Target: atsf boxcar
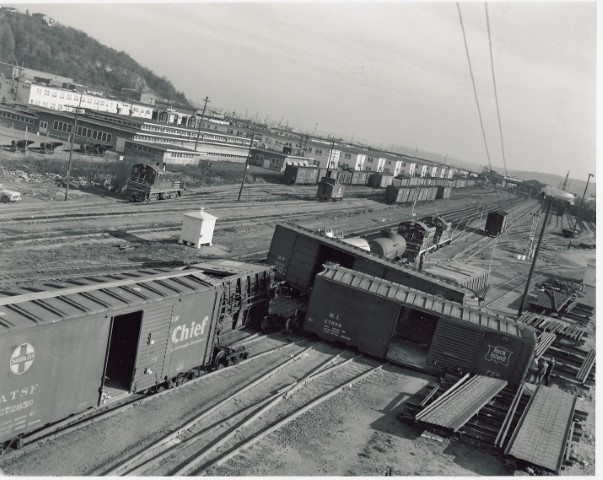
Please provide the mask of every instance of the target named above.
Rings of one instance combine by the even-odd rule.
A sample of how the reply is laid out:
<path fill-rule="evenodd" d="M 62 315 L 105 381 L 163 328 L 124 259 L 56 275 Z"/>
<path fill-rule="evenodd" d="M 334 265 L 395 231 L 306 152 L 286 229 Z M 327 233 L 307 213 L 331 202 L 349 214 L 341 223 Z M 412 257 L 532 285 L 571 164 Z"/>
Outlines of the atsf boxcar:
<path fill-rule="evenodd" d="M 242 269 L 232 263 L 207 267 L 206 272 L 201 264 L 189 270 L 148 270 L 73 281 L 68 287 L 60 284 L 42 291 L 14 290 L 0 300 L 0 366 L 0 451 L 20 436 L 128 393 L 146 391 L 162 385 L 172 386 L 196 375 L 219 359 L 228 359 L 231 352 L 218 346 L 220 328 L 229 330 L 243 324 L 242 311 L 252 311 L 256 305 L 268 306 L 273 277 L 270 267 L 248 264 Z"/>
<path fill-rule="evenodd" d="M 339 239 L 326 237 L 301 226 L 277 224 L 268 255 L 268 263 L 275 266 L 275 275 L 278 280 L 283 280 L 296 290 L 307 293 L 311 290 L 316 275 L 326 262 L 335 262 L 358 271 L 364 272 L 443 297 L 452 301 L 464 304 L 478 305 L 478 297 L 468 289 L 456 283 L 380 257 L 373 253 L 345 243 Z"/>
<path fill-rule="evenodd" d="M 507 222 L 508 212 L 500 210 L 502 211 L 497 211 L 489 212 L 487 216 L 485 229 L 485 233 L 490 236 L 496 236 L 504 232 L 507 226 Z"/>
<path fill-rule="evenodd" d="M 168 199 L 174 197 L 181 197 L 184 190 L 184 185 L 181 175 L 174 172 L 164 171 L 163 169 L 146 164 L 137 164 L 132 167 L 131 177 L 128 180 L 126 190 L 129 200 L 135 202 Z"/>
<path fill-rule="evenodd" d="M 436 374 L 449 373 L 466 373 L 486 375 L 507 380 L 511 385 L 521 383 L 532 360 L 536 339 L 535 330 L 502 316 L 461 305 L 363 273 L 338 266 L 329 266 L 317 275 L 303 326 L 304 330 L 313 333 L 326 340 L 341 342 L 356 347 L 362 352 L 376 357 Z"/>
<path fill-rule="evenodd" d="M 286 184 L 317 184 L 319 179 L 319 175 L 320 169 L 317 167 L 301 166 L 287 165 L 285 169 L 283 178 Z"/>

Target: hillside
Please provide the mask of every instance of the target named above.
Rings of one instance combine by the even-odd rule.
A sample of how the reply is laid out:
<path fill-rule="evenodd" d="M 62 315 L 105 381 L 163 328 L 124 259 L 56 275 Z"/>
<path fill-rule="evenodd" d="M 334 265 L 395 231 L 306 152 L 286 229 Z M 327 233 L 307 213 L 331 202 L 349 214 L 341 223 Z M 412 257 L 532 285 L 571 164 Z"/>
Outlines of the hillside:
<path fill-rule="evenodd" d="M 150 70 L 140 65 L 123 51 L 119 52 L 103 45 L 83 32 L 73 28 L 60 25 L 49 26 L 40 20 L 25 14 L 0 12 L 0 61 L 22 65 L 26 67 L 73 78 L 75 82 L 120 92 L 124 87 L 144 91 L 152 90 L 159 96 L 184 105 L 190 105 L 189 101 L 183 93 L 176 90 L 172 83 L 166 78 L 157 76 Z"/>

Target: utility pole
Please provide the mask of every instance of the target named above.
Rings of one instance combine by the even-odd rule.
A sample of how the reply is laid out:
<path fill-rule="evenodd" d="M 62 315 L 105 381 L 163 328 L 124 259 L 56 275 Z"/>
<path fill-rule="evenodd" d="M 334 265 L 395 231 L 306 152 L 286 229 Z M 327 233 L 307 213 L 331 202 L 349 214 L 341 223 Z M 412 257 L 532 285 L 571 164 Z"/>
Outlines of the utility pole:
<path fill-rule="evenodd" d="M 204 117 L 206 109 L 207 103 L 211 103 L 210 102 L 207 96 L 206 96 L 204 100 L 204 105 L 202 113 L 201 118 L 198 123 L 197 127 L 197 133 L 194 150 L 197 151 L 197 148 L 200 135 L 200 131 L 201 127 Z"/>
<path fill-rule="evenodd" d="M 249 161 L 251 156 L 251 151 L 253 147 L 253 142 L 255 134 L 255 132 L 252 132 L 252 136 L 251 138 L 250 145 L 247 158 L 245 164 L 245 166 L 242 180 L 238 196 L 237 202 L 241 200 L 240 199 L 242 192 L 244 184 Z"/>
<path fill-rule="evenodd" d="M 583 195 L 581 203 L 577 213 L 575 222 L 574 227 L 571 234 L 568 246 L 568 250 L 571 248 L 572 240 L 576 230 L 580 214 L 583 206 L 586 193 L 588 188 L 589 182 L 591 177 L 594 177 L 594 175 L 589 173 L 588 176 L 586 186 Z"/>
<path fill-rule="evenodd" d="M 546 230 L 547 222 L 553 201 L 553 197 L 549 197 L 548 200 L 548 204 L 544 220 L 534 255 L 526 283 L 525 289 L 522 297 L 518 312 L 518 316 L 521 316 L 523 312 L 525 302 L 530 289 L 530 284 L 537 258 L 541 245 L 545 230 Z M 547 201 L 546 195 L 544 201 Z"/>
<path fill-rule="evenodd" d="M 330 177 L 331 159 L 332 161 L 333 151 L 334 147 L 335 139 L 333 139 L 329 155 L 327 165 L 327 176 Z"/>
<path fill-rule="evenodd" d="M 69 188 L 70 176 L 70 172 L 72 160 L 72 154 L 74 145 L 74 141 L 77 129 L 77 122 L 79 110 L 81 106 L 83 96 L 83 92 L 81 92 L 79 101 L 78 106 L 76 109 L 74 119 L 73 130 L 71 138 L 71 147 L 69 153 L 67 171 L 66 176 L 66 180 L 65 201 L 69 200 L 68 199 Z"/>
<path fill-rule="evenodd" d="M 561 187 L 562 190 L 566 191 L 567 186 L 568 184 L 568 180 L 570 172 L 569 169 L 567 173 L 567 174 L 563 183 Z"/>

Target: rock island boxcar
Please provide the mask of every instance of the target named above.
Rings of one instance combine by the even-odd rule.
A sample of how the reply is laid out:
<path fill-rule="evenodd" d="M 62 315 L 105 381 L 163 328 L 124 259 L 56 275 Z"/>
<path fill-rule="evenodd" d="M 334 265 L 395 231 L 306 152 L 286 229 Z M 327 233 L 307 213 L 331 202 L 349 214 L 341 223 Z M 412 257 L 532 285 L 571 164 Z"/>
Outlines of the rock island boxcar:
<path fill-rule="evenodd" d="M 60 284 L 41 291 L 15 290 L 0 299 L 0 405 L 0 452 L 20 436 L 128 393 L 153 390 L 161 386 L 174 386 L 199 374 L 206 368 L 239 360 L 243 352 L 221 347 L 219 343 L 219 331 L 240 327 L 249 317 L 248 312 L 255 312 L 260 319 L 267 310 L 273 282 L 272 270 L 267 266 L 227 262 L 220 265 L 199 265 L 187 270 L 148 270 L 73 281 L 68 285 Z"/>
<path fill-rule="evenodd" d="M 434 374 L 451 373 L 467 373 L 487 375 L 507 380 L 512 384 L 521 383 L 532 360 L 536 339 L 535 330 L 502 316 L 459 304 L 369 275 L 335 265 L 329 265 L 317 275 L 310 299 L 303 329 L 327 340 L 341 342 L 358 348 L 361 352 L 407 366 L 418 368 Z"/>

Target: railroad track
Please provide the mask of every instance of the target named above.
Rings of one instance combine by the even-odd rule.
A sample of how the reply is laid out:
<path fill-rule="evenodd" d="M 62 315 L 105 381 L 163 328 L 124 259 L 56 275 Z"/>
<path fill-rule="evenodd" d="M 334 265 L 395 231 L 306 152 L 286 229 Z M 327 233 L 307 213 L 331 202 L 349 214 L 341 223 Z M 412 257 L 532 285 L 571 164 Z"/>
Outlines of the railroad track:
<path fill-rule="evenodd" d="M 115 475 L 200 475 L 226 461 L 271 433 L 340 392 L 346 387 L 362 380 L 378 370 L 382 365 L 368 362 L 341 350 L 331 355 L 312 355 L 313 347 L 309 347 L 287 361 L 277 366 L 261 377 L 252 381 L 228 398 L 201 413 L 154 443 L 143 448 L 136 454 L 105 470 L 92 472 L 92 474 Z M 279 371 L 289 368 L 295 363 L 294 380 L 273 390 L 267 381 Z M 314 391 L 309 392 L 305 389 L 310 383 L 319 384 L 317 397 Z"/>
<path fill-rule="evenodd" d="M 21 448 L 11 451 L 0 456 L 0 466 L 19 456 L 26 455 L 42 443 L 54 440 L 64 435 L 127 411 L 144 403 L 172 393 L 172 390 L 165 390 L 151 395 L 135 394 L 131 395 L 124 401 L 106 404 L 70 417 L 53 425 L 39 430 L 23 437 Z M 285 337 L 278 334 L 270 336 L 254 334 L 238 337 L 235 342 L 229 341 L 224 342 L 226 346 L 235 346 L 256 344 L 253 349 L 249 349 L 251 354 L 249 358 L 236 365 L 222 368 L 205 374 L 184 384 L 178 388 L 193 386 L 214 376 L 222 375 L 226 372 L 268 356 L 287 351 L 293 347 L 303 348 L 303 344 L 308 342 L 303 337 L 294 342 L 286 343 L 266 349 L 262 349 L 261 341 L 269 338 L 284 341 Z M 261 348 L 256 348 L 259 343 Z"/>

